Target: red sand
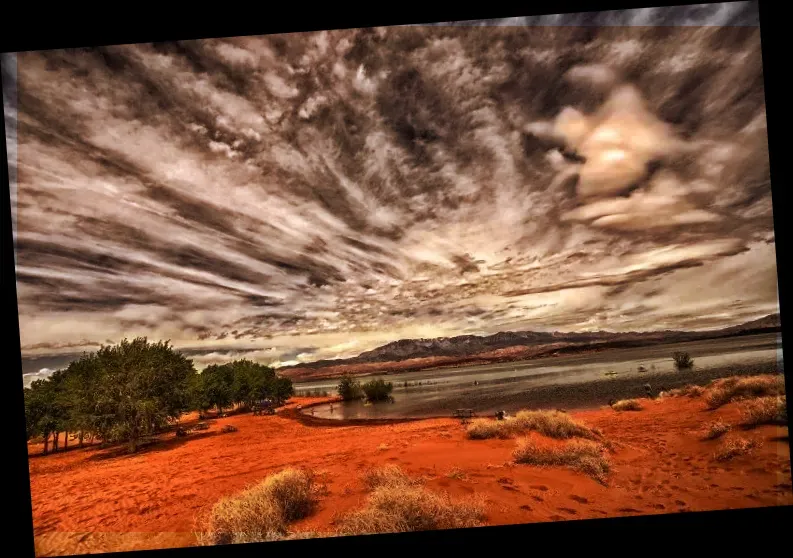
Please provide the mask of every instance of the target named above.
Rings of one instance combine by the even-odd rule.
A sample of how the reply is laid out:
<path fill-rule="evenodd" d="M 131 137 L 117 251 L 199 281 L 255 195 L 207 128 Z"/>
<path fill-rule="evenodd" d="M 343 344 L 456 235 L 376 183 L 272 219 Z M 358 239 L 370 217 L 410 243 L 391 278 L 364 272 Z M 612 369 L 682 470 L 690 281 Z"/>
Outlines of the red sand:
<path fill-rule="evenodd" d="M 367 497 L 358 475 L 367 468 L 394 462 L 412 475 L 425 477 L 428 488 L 460 496 L 477 493 L 487 497 L 488 525 L 793 504 L 787 427 L 771 426 L 728 433 L 722 440 L 701 441 L 702 428 L 717 417 L 734 424 L 739 417 L 736 403 L 711 412 L 700 399 L 678 398 L 643 402 L 643 411 L 617 413 L 609 408 L 571 413 L 589 425 L 599 427 L 616 446 L 609 486 L 602 486 L 585 475 L 560 468 L 541 468 L 509 463 L 516 440 L 467 440 L 458 420 L 436 419 L 385 425 L 345 426 L 307 426 L 294 419 L 294 405 L 318 400 L 299 398 L 277 416 L 238 415 L 210 421 L 211 429 L 182 438 L 169 437 L 131 457 L 111 449 L 83 448 L 40 457 L 41 446 L 30 446 L 30 467 L 36 549 L 38 556 L 158 548 L 193 545 L 194 516 L 221 498 L 288 466 L 311 467 L 328 490 L 312 516 L 293 526 L 300 530 L 332 531 L 333 515 L 361 506 Z M 737 436 L 761 440 L 762 445 L 751 454 L 720 464 L 712 455 L 724 439 Z M 220 434 L 223 424 L 237 425 L 239 432 Z M 462 479 L 446 476 L 455 468 L 465 473 Z"/>

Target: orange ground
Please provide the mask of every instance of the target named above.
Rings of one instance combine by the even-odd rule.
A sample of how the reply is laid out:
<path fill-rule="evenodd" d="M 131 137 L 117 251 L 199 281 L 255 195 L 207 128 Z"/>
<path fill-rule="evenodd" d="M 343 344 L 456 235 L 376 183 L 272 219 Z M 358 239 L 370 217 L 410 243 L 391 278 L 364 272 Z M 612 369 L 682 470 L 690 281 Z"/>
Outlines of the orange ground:
<path fill-rule="evenodd" d="M 172 438 L 131 457 L 93 447 L 40 457 L 41 446 L 31 446 L 30 469 L 37 556 L 183 546 L 195 544 L 191 531 L 196 514 L 219 499 L 290 465 L 314 469 L 328 489 L 315 514 L 294 527 L 329 532 L 334 514 L 360 506 L 367 497 L 358 474 L 367 467 L 395 462 L 412 475 L 425 477 L 429 488 L 460 496 L 476 492 L 487 496 L 489 525 L 656 513 L 793 504 L 787 427 L 765 426 L 751 431 L 726 434 L 763 440 L 754 454 L 721 464 L 711 458 L 721 441 L 700 441 L 702 427 L 717 418 L 734 423 L 738 416 L 736 403 L 708 412 L 700 399 L 678 398 L 643 402 L 644 411 L 617 413 L 609 408 L 572 413 L 589 425 L 599 427 L 617 446 L 608 488 L 586 476 L 563 469 L 509 464 L 515 440 L 467 440 L 459 423 L 447 418 L 395 424 L 356 426 L 307 426 L 295 420 L 293 409 L 276 416 L 239 415 L 211 421 L 211 429 L 185 438 Z M 239 432 L 220 434 L 222 424 L 237 425 Z M 466 474 L 461 480 L 446 476 L 455 467 Z M 298 398 L 289 407 L 310 401 Z"/>

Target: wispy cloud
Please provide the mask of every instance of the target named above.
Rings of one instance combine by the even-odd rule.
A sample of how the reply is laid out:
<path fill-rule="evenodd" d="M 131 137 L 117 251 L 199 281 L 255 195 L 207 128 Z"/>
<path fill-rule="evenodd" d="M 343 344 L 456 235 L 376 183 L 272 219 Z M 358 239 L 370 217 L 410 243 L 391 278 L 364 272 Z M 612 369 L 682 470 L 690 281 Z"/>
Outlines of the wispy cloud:
<path fill-rule="evenodd" d="M 515 25 L 419 26 L 25 53 L 18 55 L 18 196 L 18 278 L 21 332 L 25 355 L 78 352 L 134 335 L 167 339 L 188 350 L 199 366 L 243 355 L 271 363 L 351 356 L 397 338 L 496 332 L 500 330 L 706 328 L 752 319 L 776 308 L 777 290 L 759 31 L 756 27 L 718 27 L 752 20 L 752 6 L 739 4 L 684 12 L 646 11 L 632 15 L 632 23 L 707 19 L 713 26 L 668 28 L 554 26 L 527 30 Z"/>

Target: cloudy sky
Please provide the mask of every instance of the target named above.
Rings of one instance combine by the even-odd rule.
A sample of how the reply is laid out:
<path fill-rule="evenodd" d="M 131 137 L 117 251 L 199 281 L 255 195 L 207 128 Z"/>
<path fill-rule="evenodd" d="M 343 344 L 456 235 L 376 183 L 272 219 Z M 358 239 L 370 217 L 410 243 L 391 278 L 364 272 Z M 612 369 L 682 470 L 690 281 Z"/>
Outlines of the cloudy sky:
<path fill-rule="evenodd" d="M 777 285 L 759 28 L 752 2 L 703 7 L 640 10 L 587 19 L 575 16 L 291 34 L 22 53 L 5 70 L 6 126 L 18 136 L 9 138 L 16 213 L 17 272 L 21 337 L 28 373 L 57 365 L 70 354 L 137 335 L 167 339 L 190 352 L 198 365 L 239 356 L 280 363 L 350 356 L 398 338 L 485 334 L 508 330 L 610 330 L 705 329 L 731 325 L 777 311 Z"/>

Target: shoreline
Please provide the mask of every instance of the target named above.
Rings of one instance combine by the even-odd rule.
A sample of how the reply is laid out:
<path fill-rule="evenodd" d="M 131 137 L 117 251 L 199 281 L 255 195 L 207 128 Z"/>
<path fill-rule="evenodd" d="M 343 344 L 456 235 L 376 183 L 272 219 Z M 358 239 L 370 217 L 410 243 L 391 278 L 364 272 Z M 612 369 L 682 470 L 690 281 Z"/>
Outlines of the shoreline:
<path fill-rule="evenodd" d="M 508 394 L 498 393 L 475 392 L 433 403 L 434 410 L 408 412 L 403 416 L 368 418 L 363 417 L 347 418 L 318 417 L 305 413 L 305 409 L 326 405 L 326 402 L 304 406 L 301 411 L 293 411 L 303 424 L 332 425 L 386 424 L 427 419 L 450 418 L 455 409 L 470 408 L 477 414 L 486 416 L 501 410 L 513 413 L 521 409 L 542 409 L 557 408 L 580 411 L 597 409 L 607 404 L 612 399 L 646 398 L 647 394 L 644 388 L 645 384 L 650 384 L 652 396 L 657 396 L 660 392 L 688 385 L 704 385 L 713 380 L 729 376 L 742 376 L 781 373 L 785 372 L 783 364 L 778 362 L 768 362 L 760 364 L 724 366 L 710 369 L 679 372 L 648 372 L 625 378 L 601 378 L 584 383 L 557 383 L 541 386 L 528 387 L 521 392 Z"/>

